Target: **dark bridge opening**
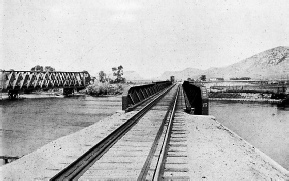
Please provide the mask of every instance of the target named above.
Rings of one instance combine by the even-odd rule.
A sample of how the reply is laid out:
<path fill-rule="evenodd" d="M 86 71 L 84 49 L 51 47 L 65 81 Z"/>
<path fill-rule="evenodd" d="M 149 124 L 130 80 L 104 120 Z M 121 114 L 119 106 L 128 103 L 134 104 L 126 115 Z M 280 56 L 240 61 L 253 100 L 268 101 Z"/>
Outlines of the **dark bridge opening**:
<path fill-rule="evenodd" d="M 187 112 L 191 112 L 191 110 L 193 110 L 192 112 L 197 115 L 208 115 L 209 113 L 208 105 L 209 106 L 207 91 L 206 88 L 202 86 L 196 85 L 192 82 L 186 81 L 184 81 L 183 86 L 182 84 L 184 92 L 186 101 L 186 110 Z"/>

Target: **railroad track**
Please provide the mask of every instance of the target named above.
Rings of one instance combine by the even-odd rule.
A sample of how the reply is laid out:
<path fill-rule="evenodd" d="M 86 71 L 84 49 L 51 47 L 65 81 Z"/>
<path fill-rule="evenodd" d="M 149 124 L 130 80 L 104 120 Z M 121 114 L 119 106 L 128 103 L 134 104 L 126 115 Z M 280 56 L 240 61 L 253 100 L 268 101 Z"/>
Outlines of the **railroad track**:
<path fill-rule="evenodd" d="M 180 120 L 174 120 L 174 117 L 177 116 L 177 110 L 183 111 L 184 103 L 183 92 L 181 86 L 177 85 L 173 85 L 160 94 L 148 101 L 146 105 L 138 106 L 136 114 L 108 136 L 75 161 L 52 178 L 51 181 L 60 180 L 157 180 L 173 178 L 178 179 L 188 180 L 185 149 L 186 145 L 186 131 L 182 129 L 185 123 Z"/>
<path fill-rule="evenodd" d="M 182 87 L 180 85 L 178 92 L 175 97 L 173 106 L 170 111 L 169 116 L 165 123 L 165 128 L 158 143 L 156 150 L 153 154 L 154 154 L 150 161 L 150 163 L 144 166 L 147 172 L 140 174 L 139 180 L 151 180 L 155 181 L 160 180 L 190 180 L 188 172 L 189 171 L 187 150 L 187 132 L 186 122 L 182 120 L 182 116 L 179 116 L 179 114 L 184 112 L 185 108 L 185 99 Z"/>

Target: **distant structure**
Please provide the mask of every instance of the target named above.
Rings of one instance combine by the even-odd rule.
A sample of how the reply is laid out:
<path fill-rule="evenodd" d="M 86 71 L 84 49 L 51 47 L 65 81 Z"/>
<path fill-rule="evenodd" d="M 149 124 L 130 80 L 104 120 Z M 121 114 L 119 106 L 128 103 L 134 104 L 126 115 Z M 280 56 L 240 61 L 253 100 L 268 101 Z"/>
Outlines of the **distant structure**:
<path fill-rule="evenodd" d="M 210 78 L 209 81 L 224 81 L 224 78 Z"/>
<path fill-rule="evenodd" d="M 171 76 L 170 79 L 173 84 L 175 81 L 175 76 Z"/>

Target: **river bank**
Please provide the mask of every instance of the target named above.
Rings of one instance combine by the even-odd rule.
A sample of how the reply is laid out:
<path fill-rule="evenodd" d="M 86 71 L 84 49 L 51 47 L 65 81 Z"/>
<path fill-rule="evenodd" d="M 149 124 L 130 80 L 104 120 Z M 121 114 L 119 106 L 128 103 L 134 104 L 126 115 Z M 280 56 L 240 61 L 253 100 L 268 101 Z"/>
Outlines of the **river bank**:
<path fill-rule="evenodd" d="M 255 93 L 226 93 L 218 92 L 216 93 L 209 93 L 209 100 L 212 101 L 228 101 L 247 102 L 255 102 L 272 103 L 281 103 L 282 99 L 271 99 L 272 95 L 271 94 Z"/>
<path fill-rule="evenodd" d="M 0 110 L 1 114 L 0 127 L 0 139 L 2 140 L 0 143 L 0 156 L 7 156 L 20 157 L 34 151 L 45 144 L 58 138 L 75 132 L 93 124 L 105 117 L 112 115 L 117 111 L 121 110 L 121 97 L 113 96 L 115 97 L 94 97 L 86 95 L 82 95 L 80 96 L 74 96 L 66 98 L 35 98 L 9 101 L 11 100 L 6 100 L 0 101 Z"/>
<path fill-rule="evenodd" d="M 246 99 L 238 98 L 240 99 L 236 98 L 209 98 L 210 101 L 229 101 L 244 102 L 255 102 L 270 103 L 281 103 L 282 100 L 278 99 L 279 100 L 273 99 Z"/>
<path fill-rule="evenodd" d="M 43 93 L 39 93 L 23 94 L 19 94 L 18 99 L 30 99 L 45 98 L 62 98 L 65 96 L 60 93 L 49 93 L 41 92 Z M 7 93 L 2 93 L 0 99 L 1 100 L 8 100 L 9 98 Z"/>
<path fill-rule="evenodd" d="M 17 99 L 21 100 L 24 99 L 33 99 L 50 98 L 57 98 L 74 97 L 84 96 L 95 97 L 116 97 L 121 95 L 121 93 L 116 94 L 98 95 L 91 95 L 84 93 L 74 93 L 73 95 L 67 96 L 66 96 L 61 93 L 50 93 L 43 92 L 39 93 L 23 94 L 22 95 L 21 93 Z M 3 100 L 9 100 L 8 94 L 6 93 L 2 93 L 2 95 L 0 97 L 0 101 Z"/>

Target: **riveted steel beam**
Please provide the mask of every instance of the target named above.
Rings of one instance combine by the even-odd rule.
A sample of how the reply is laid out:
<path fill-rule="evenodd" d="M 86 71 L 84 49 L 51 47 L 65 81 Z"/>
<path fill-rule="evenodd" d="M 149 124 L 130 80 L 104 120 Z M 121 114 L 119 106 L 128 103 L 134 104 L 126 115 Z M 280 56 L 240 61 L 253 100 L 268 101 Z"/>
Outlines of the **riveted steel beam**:
<path fill-rule="evenodd" d="M 122 97 L 122 109 L 128 111 L 132 109 L 143 102 L 156 94 L 161 91 L 168 87 L 172 84 L 170 81 L 165 81 L 161 82 L 155 82 L 151 84 L 140 85 L 131 87 L 128 87 L 128 88 L 124 90 Z"/>
<path fill-rule="evenodd" d="M 186 109 L 189 110 L 193 108 L 194 110 L 194 114 L 201 115 L 208 115 L 209 113 L 209 103 L 207 91 L 205 87 L 203 86 L 197 85 L 191 82 L 185 81 L 184 81 L 183 85 L 183 89 L 186 100 Z"/>
<path fill-rule="evenodd" d="M 91 76 L 85 72 L 46 72 L 24 71 L 0 71 L 0 88 L 5 91 L 14 90 L 38 89 L 41 88 L 72 88 L 77 89 L 86 87 L 89 83 L 86 78 L 88 78 Z"/>

